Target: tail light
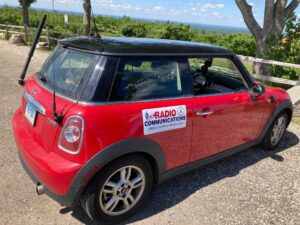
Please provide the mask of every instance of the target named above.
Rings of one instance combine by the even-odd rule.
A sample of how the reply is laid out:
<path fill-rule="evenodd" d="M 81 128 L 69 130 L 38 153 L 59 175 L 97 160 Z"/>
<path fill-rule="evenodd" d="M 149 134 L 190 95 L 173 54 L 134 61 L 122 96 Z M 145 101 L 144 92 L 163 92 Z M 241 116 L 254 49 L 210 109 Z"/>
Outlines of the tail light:
<path fill-rule="evenodd" d="M 58 145 L 60 149 L 68 153 L 73 154 L 78 154 L 81 149 L 83 137 L 84 127 L 84 120 L 82 117 L 78 116 L 70 116 L 64 125 L 60 134 Z"/>

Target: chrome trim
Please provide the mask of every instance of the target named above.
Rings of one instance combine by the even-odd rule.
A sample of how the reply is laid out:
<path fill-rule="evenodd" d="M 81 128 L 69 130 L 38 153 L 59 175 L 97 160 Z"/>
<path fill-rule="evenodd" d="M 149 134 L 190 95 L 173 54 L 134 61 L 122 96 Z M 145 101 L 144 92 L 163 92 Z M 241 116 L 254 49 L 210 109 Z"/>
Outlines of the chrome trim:
<path fill-rule="evenodd" d="M 82 147 L 83 142 L 84 130 L 85 122 L 84 124 L 84 120 L 81 116 L 75 115 L 73 115 L 69 117 L 65 123 L 62 129 L 61 130 L 61 131 L 58 142 L 58 147 L 63 151 L 70 154 L 75 155 L 79 153 Z M 63 133 L 70 119 L 72 119 L 73 118 L 78 118 L 82 121 L 82 125 L 80 141 L 79 146 L 76 152 L 72 151 L 71 151 L 67 149 L 62 146 L 61 147 L 61 142 L 63 137 Z"/>
<path fill-rule="evenodd" d="M 214 113 L 214 111 L 204 111 L 200 112 L 195 113 L 199 116 L 203 116 L 210 115 Z"/>
<path fill-rule="evenodd" d="M 234 92 L 220 93 L 205 94 L 201 95 L 194 95 L 195 98 L 212 97 L 210 96 L 214 97 L 213 96 L 230 95 L 237 94 L 249 93 L 249 90 L 244 90 L 242 91 L 235 92 L 233 91 Z"/>
<path fill-rule="evenodd" d="M 98 102 L 82 101 L 78 101 L 78 104 L 86 106 L 94 106 L 111 105 L 128 104 L 141 103 L 146 102 L 144 103 L 150 102 L 161 101 L 174 100 L 178 100 L 183 99 L 196 97 L 193 95 L 183 95 L 185 96 L 176 97 L 172 97 L 160 98 L 152 99 L 136 100 L 132 100 L 116 101 Z"/>
<path fill-rule="evenodd" d="M 41 114 L 45 116 L 46 112 L 45 108 L 35 99 L 26 91 L 24 92 L 24 96 L 27 102 L 30 102 L 31 104 L 35 109 L 37 111 Z"/>
<path fill-rule="evenodd" d="M 158 101 L 175 100 L 179 100 L 189 98 L 201 98 L 215 96 L 225 95 L 240 94 L 245 93 L 249 93 L 249 90 L 242 90 L 244 91 L 223 93 L 207 94 L 195 95 L 189 94 L 191 95 L 186 95 L 178 97 L 160 98 L 155 99 L 133 100 L 116 101 L 98 102 L 84 101 L 80 101 L 76 102 L 80 105 L 87 106 L 98 106 L 118 104 L 128 104 L 141 103 L 146 102 L 144 103 Z"/>
<path fill-rule="evenodd" d="M 48 87 L 36 77 L 36 74 L 35 77 L 34 76 L 36 82 L 43 88 L 50 93 L 53 94 L 53 90 Z M 63 95 L 57 92 L 56 91 L 56 96 L 60 97 L 66 100 L 70 101 L 74 103 L 77 103 L 78 101 L 71 98 Z"/>

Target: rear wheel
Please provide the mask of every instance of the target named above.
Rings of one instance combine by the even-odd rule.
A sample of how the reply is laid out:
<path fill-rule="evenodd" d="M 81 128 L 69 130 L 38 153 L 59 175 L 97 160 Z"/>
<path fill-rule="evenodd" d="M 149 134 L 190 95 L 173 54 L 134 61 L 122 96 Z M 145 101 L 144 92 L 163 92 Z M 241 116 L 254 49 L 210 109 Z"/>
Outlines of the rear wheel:
<path fill-rule="evenodd" d="M 88 186 L 82 198 L 82 205 L 87 214 L 98 224 L 113 224 L 128 218 L 128 217 L 136 212 L 144 203 L 151 190 L 153 181 L 153 175 L 151 166 L 145 158 L 138 156 L 128 156 L 116 160 L 102 170 L 92 182 Z"/>
<path fill-rule="evenodd" d="M 266 134 L 263 141 L 262 142 L 262 147 L 267 150 L 274 150 L 279 144 L 286 130 L 288 123 L 288 118 L 287 113 L 283 112 L 278 116 L 277 117 L 273 122 Z"/>

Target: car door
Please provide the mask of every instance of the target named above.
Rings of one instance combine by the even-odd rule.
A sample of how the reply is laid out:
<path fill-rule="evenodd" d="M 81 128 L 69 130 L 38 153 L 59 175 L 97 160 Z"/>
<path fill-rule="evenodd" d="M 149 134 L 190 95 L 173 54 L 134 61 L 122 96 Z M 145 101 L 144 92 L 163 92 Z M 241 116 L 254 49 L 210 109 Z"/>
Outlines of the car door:
<path fill-rule="evenodd" d="M 257 139 L 262 120 L 264 103 L 261 100 L 257 101 L 253 101 L 250 96 L 247 83 L 240 71 L 237 67 L 232 58 L 224 57 L 209 57 L 211 58 L 189 59 L 192 74 L 202 77 L 200 80 L 206 79 L 206 85 L 198 90 L 197 79 L 194 83 L 195 87 L 193 128 L 193 133 L 191 151 L 191 161 L 198 160 L 253 141 Z"/>
<path fill-rule="evenodd" d="M 104 117 L 111 117 L 110 124 L 114 129 L 106 129 L 106 136 L 110 136 L 110 142 L 114 143 L 127 138 L 137 137 L 141 137 L 149 139 L 157 143 L 163 149 L 167 162 L 167 169 L 169 169 L 188 163 L 190 158 L 190 151 L 192 136 L 193 102 L 191 79 L 188 68 L 187 58 L 177 57 L 161 57 L 122 57 L 119 62 L 117 72 L 114 79 L 111 92 L 109 99 L 110 103 L 103 108 L 99 114 L 107 113 Z"/>

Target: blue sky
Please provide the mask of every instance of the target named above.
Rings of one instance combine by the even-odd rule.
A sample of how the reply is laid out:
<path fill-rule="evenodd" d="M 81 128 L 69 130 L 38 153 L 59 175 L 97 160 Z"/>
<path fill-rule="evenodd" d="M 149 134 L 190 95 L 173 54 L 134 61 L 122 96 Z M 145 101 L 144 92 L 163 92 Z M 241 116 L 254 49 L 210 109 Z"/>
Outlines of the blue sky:
<path fill-rule="evenodd" d="M 234 0 L 152 0 L 91 0 L 92 2 L 94 13 L 108 15 L 122 16 L 126 15 L 131 17 L 135 17 L 148 19 L 169 20 L 179 22 L 188 22 L 204 24 L 221 25 L 241 27 L 245 27 L 246 26 L 236 5 Z M 82 0 L 55 0 L 55 10 L 64 10 L 82 12 Z M 264 0 L 248 0 L 248 3 L 252 5 L 254 14 L 259 23 L 262 23 L 264 11 Z M 40 8 L 51 9 L 52 5 L 52 0 L 37 0 L 37 3 L 31 6 L 34 8 Z M 16 6 L 18 5 L 18 0 L 0 0 L 0 5 L 6 4 Z M 296 13 L 300 18 L 300 7 L 298 7 Z"/>

